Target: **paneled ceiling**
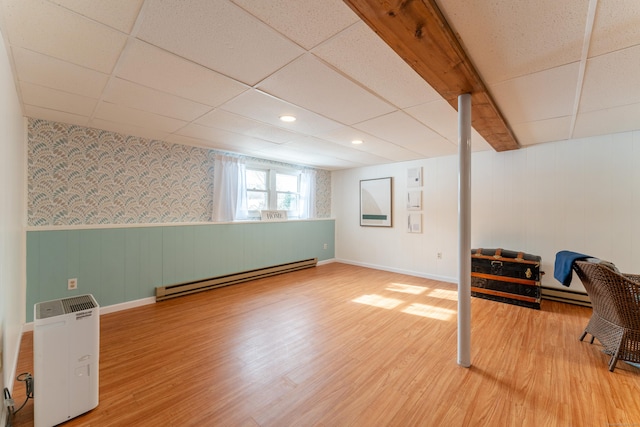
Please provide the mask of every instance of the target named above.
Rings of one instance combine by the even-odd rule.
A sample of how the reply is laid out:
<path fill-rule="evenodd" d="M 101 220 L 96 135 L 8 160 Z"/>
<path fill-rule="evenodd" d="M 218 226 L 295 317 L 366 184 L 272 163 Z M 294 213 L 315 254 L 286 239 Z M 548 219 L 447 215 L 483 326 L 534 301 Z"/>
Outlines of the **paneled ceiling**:
<path fill-rule="evenodd" d="M 0 25 L 10 55 L 25 116 L 34 117 L 333 170 L 449 155 L 457 152 L 457 112 L 340 0 L 2 0 Z M 521 146 L 640 129 L 640 0 L 473 0 L 438 0 L 439 7 L 460 40 Z M 476 131 L 471 138 L 474 151 L 492 149 Z M 291 124 L 279 120 L 286 113 L 298 118 Z"/>

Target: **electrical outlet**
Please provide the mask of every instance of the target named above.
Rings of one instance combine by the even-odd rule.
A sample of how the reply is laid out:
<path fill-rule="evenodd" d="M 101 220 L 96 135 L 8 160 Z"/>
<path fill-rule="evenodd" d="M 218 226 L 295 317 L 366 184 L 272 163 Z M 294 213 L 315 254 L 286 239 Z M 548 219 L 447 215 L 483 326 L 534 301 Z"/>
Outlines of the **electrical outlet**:
<path fill-rule="evenodd" d="M 68 280 L 68 290 L 76 290 L 77 288 L 77 278 L 72 278 Z"/>
<path fill-rule="evenodd" d="M 327 250 L 325 249 L 328 249 L 328 244 L 326 243 L 324 243 L 323 248 L 323 249 Z"/>
<path fill-rule="evenodd" d="M 438 252 L 437 255 L 437 259 L 442 259 L 442 252 Z"/>

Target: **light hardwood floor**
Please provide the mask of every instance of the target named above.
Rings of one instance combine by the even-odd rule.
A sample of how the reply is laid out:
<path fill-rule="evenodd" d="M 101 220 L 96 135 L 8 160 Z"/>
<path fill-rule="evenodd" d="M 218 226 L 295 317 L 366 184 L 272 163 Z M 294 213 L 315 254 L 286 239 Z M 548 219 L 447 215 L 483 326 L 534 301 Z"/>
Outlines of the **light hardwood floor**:
<path fill-rule="evenodd" d="M 456 288 L 452 284 L 336 263 L 305 270 L 237 285 L 101 316 L 100 401 L 98 408 L 65 424 L 69 426 L 536 426 L 585 426 L 640 425 L 640 370 L 621 361 L 611 374 L 600 345 L 577 340 L 591 315 L 587 308 L 543 300 L 541 311 L 472 298 L 472 368 L 457 366 Z M 17 373 L 32 371 L 32 333 L 24 334 Z M 15 426 L 33 426 L 33 400 L 17 415 Z M 14 399 L 20 404 L 24 396 L 24 383 L 14 385 Z"/>

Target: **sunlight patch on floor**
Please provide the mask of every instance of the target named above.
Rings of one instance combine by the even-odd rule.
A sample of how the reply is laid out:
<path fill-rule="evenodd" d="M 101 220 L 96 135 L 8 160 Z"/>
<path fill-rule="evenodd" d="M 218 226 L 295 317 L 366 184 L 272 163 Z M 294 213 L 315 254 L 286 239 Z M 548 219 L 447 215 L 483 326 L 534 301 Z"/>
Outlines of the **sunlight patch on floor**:
<path fill-rule="evenodd" d="M 397 299 L 389 298 L 374 294 L 369 295 L 363 295 L 351 301 L 358 303 L 364 304 L 380 308 L 388 309 L 392 309 L 403 303 L 403 301 Z"/>
<path fill-rule="evenodd" d="M 424 293 L 428 289 L 427 287 L 397 283 L 391 283 L 386 289 L 386 290 L 395 292 L 406 293 L 410 294 L 417 295 Z"/>
<path fill-rule="evenodd" d="M 405 313 L 440 320 L 449 320 L 456 314 L 455 310 L 448 309 L 440 307 L 437 307 L 425 304 L 413 303 L 408 307 L 401 311 Z"/>
<path fill-rule="evenodd" d="M 442 289 L 433 289 L 428 295 L 428 296 L 437 298 L 450 300 L 453 301 L 457 301 L 458 299 L 458 293 L 457 291 Z"/>

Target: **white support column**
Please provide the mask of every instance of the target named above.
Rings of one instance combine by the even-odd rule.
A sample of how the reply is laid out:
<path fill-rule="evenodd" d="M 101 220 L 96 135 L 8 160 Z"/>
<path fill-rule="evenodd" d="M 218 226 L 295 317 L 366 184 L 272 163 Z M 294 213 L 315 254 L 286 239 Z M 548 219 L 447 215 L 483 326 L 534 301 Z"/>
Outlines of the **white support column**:
<path fill-rule="evenodd" d="M 458 144 L 459 150 L 458 211 L 459 228 L 458 275 L 458 365 L 467 368 L 471 366 L 470 354 L 471 302 L 471 240 L 470 236 L 471 226 L 471 115 L 471 94 L 463 94 L 458 97 L 458 133 L 459 139 Z"/>

